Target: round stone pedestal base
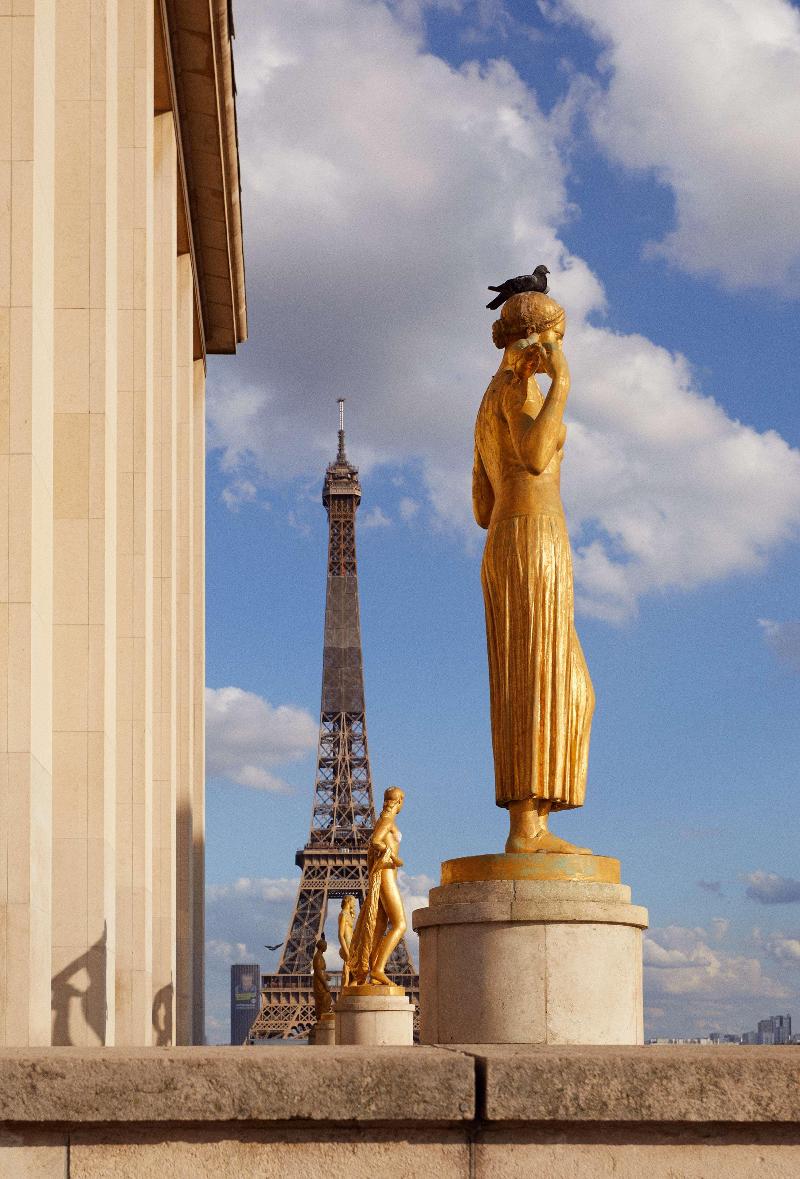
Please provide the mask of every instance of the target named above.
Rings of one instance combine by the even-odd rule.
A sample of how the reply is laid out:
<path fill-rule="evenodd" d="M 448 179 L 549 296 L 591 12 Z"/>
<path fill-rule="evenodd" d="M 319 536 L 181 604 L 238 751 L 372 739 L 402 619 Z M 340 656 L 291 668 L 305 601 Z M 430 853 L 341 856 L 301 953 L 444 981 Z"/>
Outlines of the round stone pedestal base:
<path fill-rule="evenodd" d="M 333 1014 L 329 1016 L 323 1016 L 314 1026 L 309 1034 L 308 1041 L 309 1045 L 335 1045 L 336 1041 L 335 1036 L 335 1018 Z"/>
<path fill-rule="evenodd" d="M 619 884 L 553 880 L 495 879 L 444 885 L 431 890 L 428 907 L 414 911 L 412 921 L 420 942 L 420 1037 L 422 1043 L 457 1044 L 639 1044 L 643 1042 L 642 978 L 642 932 L 648 925 L 647 910 L 630 904 L 630 888 Z"/>
<path fill-rule="evenodd" d="M 341 996 L 335 1005 L 336 1045 L 412 1045 L 414 1007 L 407 995 L 403 993 L 398 995 L 377 995 L 362 994 Z"/>

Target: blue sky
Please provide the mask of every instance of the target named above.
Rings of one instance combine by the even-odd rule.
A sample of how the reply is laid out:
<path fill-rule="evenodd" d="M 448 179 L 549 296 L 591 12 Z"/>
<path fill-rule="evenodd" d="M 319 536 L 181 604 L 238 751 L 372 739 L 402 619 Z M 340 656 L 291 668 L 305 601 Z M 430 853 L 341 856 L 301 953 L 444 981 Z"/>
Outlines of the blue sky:
<path fill-rule="evenodd" d="M 319 495 L 324 468 L 335 452 L 336 396 L 347 397 L 348 452 L 363 476 L 358 543 L 369 740 L 376 793 L 395 782 L 409 792 L 403 823 L 409 907 L 420 903 L 443 858 L 500 848 L 506 819 L 494 804 L 479 560 L 483 536 L 470 519 L 469 482 L 473 417 L 496 363 L 485 286 L 545 261 L 569 319 L 565 347 L 574 374 L 562 486 L 575 554 L 579 630 L 597 695 L 586 808 L 555 819 L 556 833 L 622 859 L 623 877 L 651 913 L 645 960 L 648 1035 L 747 1029 L 772 1011 L 800 1011 L 800 906 L 796 794 L 800 756 L 800 610 L 797 603 L 800 507 L 797 298 L 800 282 L 800 163 L 796 147 L 800 14 L 788 0 L 605 0 L 365 3 L 361 0 L 238 0 L 236 56 L 251 337 L 236 359 L 209 365 L 208 559 L 208 915 L 209 1039 L 226 1040 L 227 965 L 248 958 L 269 969 L 278 959 L 261 947 L 284 936 L 298 880 L 293 853 L 307 838 L 314 770 L 324 600 L 326 521 Z"/>

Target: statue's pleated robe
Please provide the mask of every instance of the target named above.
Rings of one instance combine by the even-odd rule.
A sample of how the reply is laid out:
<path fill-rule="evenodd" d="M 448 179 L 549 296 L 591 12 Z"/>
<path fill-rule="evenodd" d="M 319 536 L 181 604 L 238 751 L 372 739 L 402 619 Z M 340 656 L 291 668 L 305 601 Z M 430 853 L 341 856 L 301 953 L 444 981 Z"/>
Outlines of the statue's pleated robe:
<path fill-rule="evenodd" d="M 485 604 L 496 793 L 498 806 L 533 797 L 550 801 L 554 810 L 580 806 L 584 801 L 594 694 L 582 649 L 574 625 L 574 594 L 570 545 L 558 488 L 562 451 L 558 451 L 540 477 L 529 472 L 517 451 L 509 421 L 510 414 L 519 413 L 527 392 L 508 376 L 489 385 L 476 424 L 476 467 L 491 484 L 495 500 L 482 563 L 482 584 Z M 503 485 L 512 481 L 526 510 L 508 516 L 502 509 Z"/>

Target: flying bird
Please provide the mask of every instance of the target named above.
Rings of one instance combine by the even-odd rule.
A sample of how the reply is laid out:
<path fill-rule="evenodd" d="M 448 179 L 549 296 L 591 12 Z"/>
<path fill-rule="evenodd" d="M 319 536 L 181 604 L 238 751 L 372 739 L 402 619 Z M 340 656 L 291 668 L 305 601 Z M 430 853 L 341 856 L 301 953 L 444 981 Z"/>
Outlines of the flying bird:
<path fill-rule="evenodd" d="M 283 945 L 283 942 L 282 942 L 272 945 L 265 944 L 265 948 L 271 951 L 275 951 Z"/>
<path fill-rule="evenodd" d="M 497 297 L 487 304 L 487 309 L 495 310 L 513 295 L 526 292 L 548 293 L 547 277 L 549 270 L 545 265 L 538 265 L 532 274 L 524 275 L 507 280 L 498 286 L 490 286 L 486 289 L 497 292 Z"/>

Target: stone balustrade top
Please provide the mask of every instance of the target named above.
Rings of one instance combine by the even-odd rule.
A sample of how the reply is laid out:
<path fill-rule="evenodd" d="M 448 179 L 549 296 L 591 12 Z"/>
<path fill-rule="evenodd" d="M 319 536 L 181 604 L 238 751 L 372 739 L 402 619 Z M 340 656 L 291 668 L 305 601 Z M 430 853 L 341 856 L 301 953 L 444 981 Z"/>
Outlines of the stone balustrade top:
<path fill-rule="evenodd" d="M 792 1046 L 770 1048 L 722 1046 L 568 1047 L 363 1048 L 290 1046 L 245 1048 L 51 1049 L 6 1049 L 0 1052 L 0 1124 L 75 1125 L 164 1123 L 193 1125 L 223 1123 L 266 1124 L 370 1123 L 457 1124 L 479 1119 L 486 1123 L 725 1123 L 787 1124 L 800 1122 L 800 1049 Z"/>

